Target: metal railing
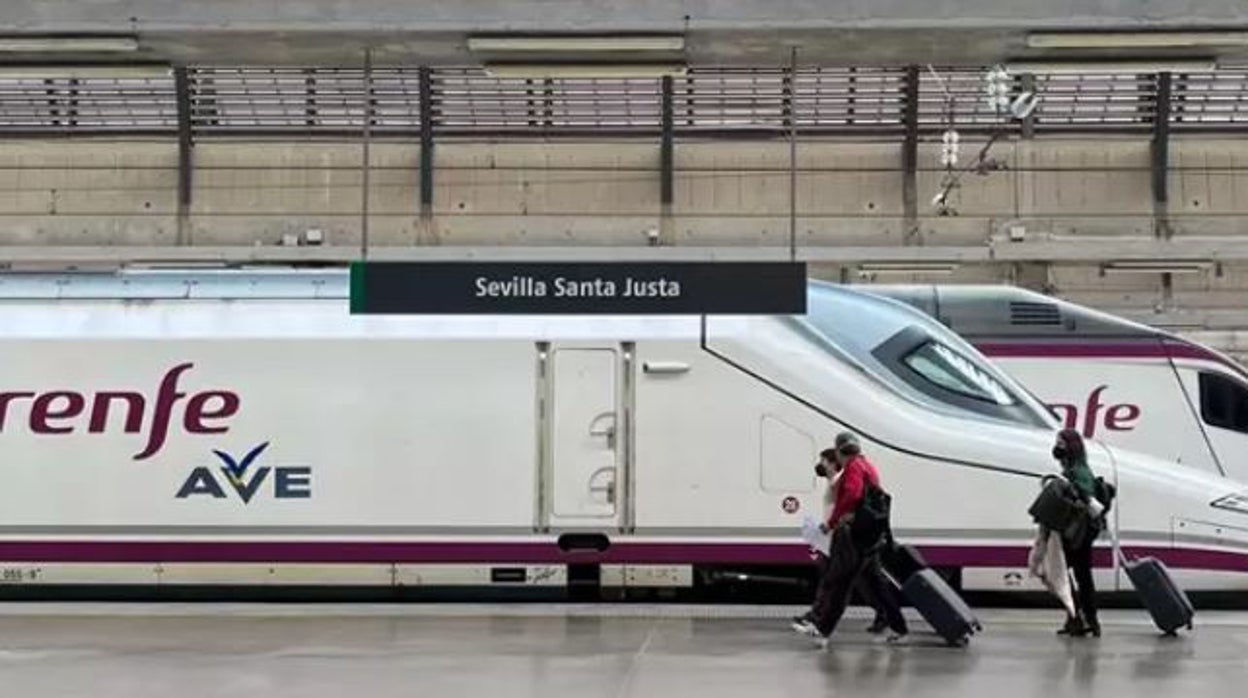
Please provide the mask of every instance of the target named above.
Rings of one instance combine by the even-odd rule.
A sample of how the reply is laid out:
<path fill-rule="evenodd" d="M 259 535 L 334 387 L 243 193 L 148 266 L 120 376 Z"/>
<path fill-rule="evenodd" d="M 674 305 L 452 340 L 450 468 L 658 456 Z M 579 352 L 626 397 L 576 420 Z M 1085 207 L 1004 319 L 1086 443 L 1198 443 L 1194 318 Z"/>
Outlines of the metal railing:
<path fill-rule="evenodd" d="M 380 68 L 367 73 L 359 68 L 196 68 L 188 69 L 188 104 L 179 105 L 174 78 L 0 78 L 0 137 L 177 133 L 180 109 L 186 109 L 193 137 L 254 136 L 360 135 L 368 111 L 374 136 L 416 137 L 421 130 L 421 98 L 418 68 Z M 699 68 L 672 80 L 673 129 L 676 136 L 780 136 L 794 127 L 805 135 L 894 135 L 903 132 L 906 109 L 906 70 L 901 68 L 801 68 L 792 75 L 782 68 Z M 657 79 L 497 79 L 478 68 L 438 68 L 430 70 L 430 111 L 433 134 L 453 137 L 655 135 L 661 128 L 663 84 Z M 951 115 L 957 128 L 965 133 L 999 128 L 1031 135 L 1078 133 L 1138 133 L 1150 130 L 1157 110 L 1157 75 L 1051 74 L 1016 80 L 1041 95 L 1040 106 L 1026 122 L 1005 122 L 989 109 L 983 95 L 983 71 L 972 69 L 919 70 L 917 121 L 921 134 L 943 131 Z M 1226 70 L 1173 76 L 1171 132 L 1248 131 L 1248 70 Z"/>

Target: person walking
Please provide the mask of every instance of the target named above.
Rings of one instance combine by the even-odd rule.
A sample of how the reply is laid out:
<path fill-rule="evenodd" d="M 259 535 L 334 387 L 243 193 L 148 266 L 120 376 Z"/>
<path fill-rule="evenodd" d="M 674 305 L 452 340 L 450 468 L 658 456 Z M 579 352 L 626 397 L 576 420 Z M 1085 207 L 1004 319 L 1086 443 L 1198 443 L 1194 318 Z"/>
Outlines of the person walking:
<path fill-rule="evenodd" d="M 832 512 L 822 527 L 832 535 L 827 571 L 821 578 L 814 611 L 814 621 L 807 632 L 819 638 L 824 646 L 843 615 L 852 589 L 859 583 L 872 605 L 881 608 L 890 631 L 887 640 L 894 643 L 908 635 L 908 628 L 900 608 L 900 603 L 885 579 L 878 558 L 878 541 L 855 540 L 851 532 L 853 517 L 866 497 L 868 487 L 881 488 L 879 472 L 862 452 L 858 440 L 852 433 L 844 432 L 836 436 L 834 457 L 842 469 Z"/>
<path fill-rule="evenodd" d="M 828 484 L 823 493 L 823 517 L 825 521 L 831 516 L 838 492 L 838 486 L 844 471 L 837 457 L 835 448 L 827 448 L 820 453 L 820 459 L 815 466 L 815 474 L 819 477 L 827 479 Z M 791 627 L 797 632 L 810 633 L 815 621 L 815 609 L 819 607 L 821 594 L 824 588 L 821 582 L 828 570 L 830 557 L 819 550 L 812 549 L 816 570 L 816 598 L 807 612 L 792 619 Z M 867 633 L 876 634 L 883 632 L 888 626 L 882 604 L 872 596 L 871 591 L 864 578 L 860 576 L 854 585 L 854 589 L 874 610 L 874 619 L 867 629 Z"/>
<path fill-rule="evenodd" d="M 1077 527 L 1073 538 L 1062 536 L 1063 552 L 1067 565 L 1073 574 L 1076 587 L 1074 615 L 1067 614 L 1066 623 L 1057 634 L 1078 637 L 1090 634 L 1095 637 L 1101 636 L 1092 566 L 1092 554 L 1094 543 L 1101 532 L 1104 521 L 1101 516 L 1089 513 L 1085 526 Z M 1103 508 L 1097 497 L 1096 478 L 1087 463 L 1085 443 L 1079 432 L 1073 429 L 1063 429 L 1058 436 L 1051 455 L 1061 464 L 1063 477 L 1071 484 L 1078 497 L 1093 511 Z"/>

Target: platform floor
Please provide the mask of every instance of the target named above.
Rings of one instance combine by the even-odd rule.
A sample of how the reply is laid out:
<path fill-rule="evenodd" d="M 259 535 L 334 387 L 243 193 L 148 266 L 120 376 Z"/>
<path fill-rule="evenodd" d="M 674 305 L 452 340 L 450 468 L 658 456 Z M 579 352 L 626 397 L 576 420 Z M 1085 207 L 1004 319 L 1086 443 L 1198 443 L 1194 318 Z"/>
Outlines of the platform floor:
<path fill-rule="evenodd" d="M 297 605 L 0 603 L 0 675 L 12 695 L 118 697 L 280 696 L 362 698 L 400 696 L 589 698 L 600 696 L 782 696 L 809 697 L 870 691 L 874 696 L 1007 696 L 1014 698 L 1090 695 L 1105 698 L 1134 696 L 1142 690 L 1187 698 L 1237 695 L 1248 682 L 1248 613 L 1203 612 L 1194 633 L 1177 638 L 1160 638 L 1141 611 L 1106 611 L 1103 638 L 1074 640 L 1055 637 L 1059 611 L 980 611 L 986 631 L 965 648 L 947 648 L 918 620 L 906 646 L 890 646 L 864 631 L 866 610 L 852 608 L 831 647 L 824 651 L 787 628 L 791 607 L 628 605 Z"/>

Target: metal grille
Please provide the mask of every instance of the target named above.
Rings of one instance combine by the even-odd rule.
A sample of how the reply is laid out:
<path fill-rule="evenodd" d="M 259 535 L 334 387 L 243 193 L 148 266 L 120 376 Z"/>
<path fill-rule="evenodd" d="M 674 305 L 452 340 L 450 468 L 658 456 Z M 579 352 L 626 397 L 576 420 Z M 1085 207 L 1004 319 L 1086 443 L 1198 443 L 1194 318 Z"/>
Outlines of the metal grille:
<path fill-rule="evenodd" d="M 547 133 L 556 130 L 568 133 L 607 131 L 654 131 L 659 128 L 661 105 L 661 82 L 656 80 L 530 79 L 500 79 L 490 77 L 476 69 L 434 70 L 432 90 L 435 130 L 445 133 L 476 133 L 494 131 Z"/>
<path fill-rule="evenodd" d="M 920 73 L 918 119 L 920 131 L 944 130 L 951 114 L 953 122 L 960 131 L 973 131 L 994 128 L 1009 127 L 989 106 L 985 96 L 982 72 L 969 69 L 947 68 L 936 68 L 935 73 L 925 67 Z"/>
<path fill-rule="evenodd" d="M 1053 130 L 1092 130 L 1117 127 L 1132 130 L 1150 128 L 1156 111 L 1157 80 L 1155 75 L 1135 76 L 1122 75 L 1066 74 L 1036 75 L 1035 88 L 1042 99 L 1034 115 L 1038 128 Z"/>
<path fill-rule="evenodd" d="M 757 131 L 776 132 L 791 129 L 795 117 L 798 130 L 804 133 L 823 133 L 900 130 L 902 126 L 904 71 L 879 69 L 799 69 L 792 77 L 783 69 L 726 69 L 696 69 L 673 85 L 674 129 L 687 133 Z"/>
<path fill-rule="evenodd" d="M 413 137 L 420 132 L 420 80 L 417 68 L 374 69 L 369 85 L 361 68 L 189 68 L 189 123 L 194 137 L 241 136 L 360 135 L 367 107 L 374 135 Z M 781 136 L 795 125 L 801 134 L 901 134 L 905 115 L 905 70 L 890 68 L 802 68 L 791 77 L 784 68 L 709 67 L 673 79 L 673 124 L 676 135 Z M 497 79 L 478 68 L 440 68 L 430 71 L 432 128 L 436 136 L 491 136 L 620 135 L 653 136 L 661 129 L 662 83 L 656 79 Z M 174 78 L 37 78 L 0 77 L 0 136 L 176 133 L 179 122 Z M 1027 84 L 1043 98 L 1029 122 L 1034 134 L 1144 132 L 1153 126 L 1158 89 L 1156 75 L 1037 75 Z M 1016 134 L 1023 125 L 1001 120 L 984 99 L 982 70 L 963 68 L 921 69 L 917 108 L 920 132 L 930 136 L 944 129 L 949 107 L 957 129 L 966 132 L 1000 129 Z M 1248 69 L 1173 76 L 1172 126 L 1176 130 L 1248 130 Z"/>
<path fill-rule="evenodd" d="M 833 69 L 798 70 L 796 77 L 796 108 L 799 130 L 809 131 L 872 130 L 900 131 L 904 128 L 905 88 L 905 71 L 867 68 Z"/>
<path fill-rule="evenodd" d="M 1060 309 L 1053 303 L 1020 302 L 1016 301 L 1009 304 L 1011 324 L 1023 326 L 1038 326 L 1059 325 L 1061 321 Z"/>
<path fill-rule="evenodd" d="M 173 78 L 26 78 L 0 77 L 0 134 L 35 135 L 69 132 L 166 132 L 176 129 L 177 112 Z"/>
<path fill-rule="evenodd" d="M 1172 98 L 1172 128 L 1176 130 L 1196 130 L 1235 127 L 1248 130 L 1248 70 L 1226 70 L 1215 73 L 1189 74 L 1180 76 L 1175 80 Z"/>
<path fill-rule="evenodd" d="M 334 131 L 359 131 L 363 125 L 365 84 L 363 70 L 237 69 L 198 69 L 190 72 L 192 130 L 205 135 L 238 131 L 263 132 Z"/>
<path fill-rule="evenodd" d="M 674 130 L 688 132 L 712 130 L 733 131 L 781 131 L 788 127 L 792 98 L 790 81 L 781 69 L 759 69 L 717 70 L 702 69 L 693 71 L 676 81 L 673 87 Z"/>

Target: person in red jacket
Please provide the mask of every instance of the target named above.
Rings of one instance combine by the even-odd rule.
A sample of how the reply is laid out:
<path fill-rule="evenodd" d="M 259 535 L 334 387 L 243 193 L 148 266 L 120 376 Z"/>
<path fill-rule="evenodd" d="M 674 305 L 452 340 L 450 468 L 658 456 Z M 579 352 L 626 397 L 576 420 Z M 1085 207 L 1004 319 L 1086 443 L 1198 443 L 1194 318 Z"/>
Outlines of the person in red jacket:
<path fill-rule="evenodd" d="M 821 528 L 825 533 L 836 529 L 837 524 L 853 513 L 864 498 L 867 482 L 880 487 L 879 472 L 861 452 L 859 444 L 853 434 L 843 433 L 837 437 L 837 454 L 842 463 L 843 470 L 833 508 L 827 520 Z"/>
<path fill-rule="evenodd" d="M 859 549 L 850 533 L 850 521 L 865 495 L 867 482 L 880 487 L 880 476 L 874 465 L 862 454 L 859 442 L 853 434 L 845 432 L 836 437 L 836 456 L 843 469 L 834 507 L 823 527 L 832 533 L 828 569 L 821 579 L 812 632 L 825 643 L 844 614 L 851 589 L 856 585 L 870 597 L 869 602 L 884 612 L 890 631 L 888 640 L 895 643 L 909 632 L 895 593 L 884 578 L 877 553 Z"/>
<path fill-rule="evenodd" d="M 841 477 L 843 473 L 842 465 L 837 457 L 835 448 L 826 448 L 820 454 L 820 460 L 815 466 L 815 475 L 828 481 L 828 489 L 824 496 L 825 516 L 831 516 L 836 501 Z M 812 634 L 815 621 L 815 610 L 819 604 L 819 598 L 822 594 L 820 583 L 829 566 L 829 558 L 820 551 L 812 550 L 816 568 L 816 598 L 807 612 L 792 619 L 791 626 L 799 633 Z M 853 587 L 862 598 L 874 608 L 875 617 L 866 631 L 873 634 L 881 633 L 889 627 L 884 611 L 878 600 L 872 596 L 871 591 L 864 582 L 864 578 L 860 576 Z M 826 519 L 823 523 L 826 529 Z"/>

